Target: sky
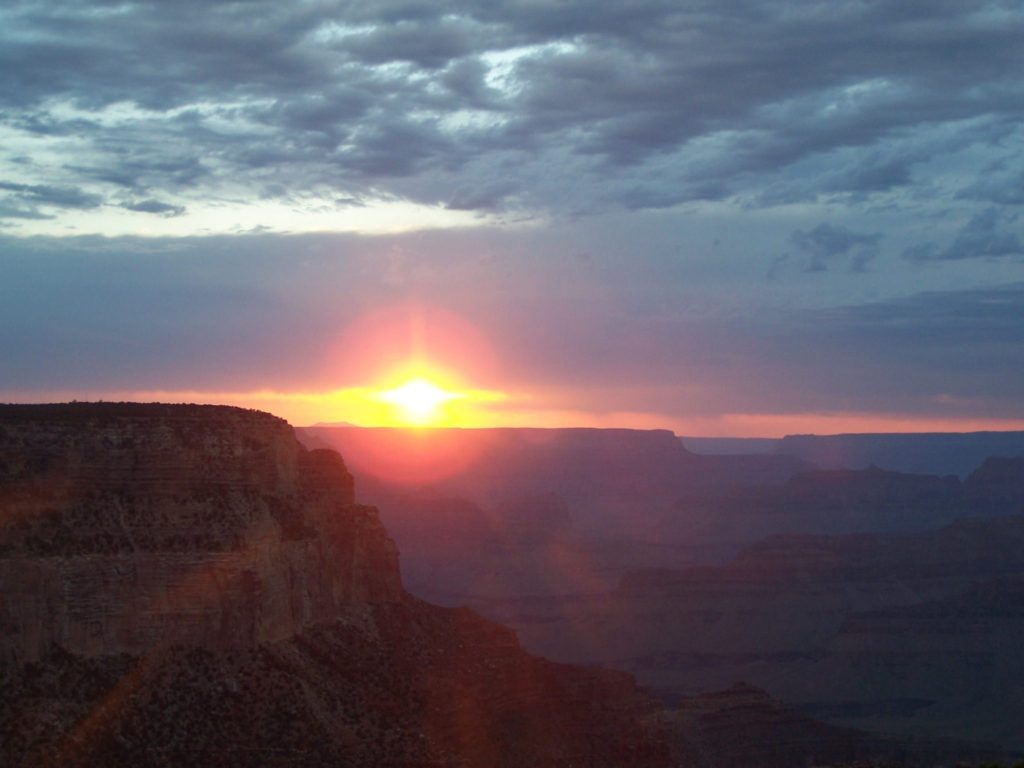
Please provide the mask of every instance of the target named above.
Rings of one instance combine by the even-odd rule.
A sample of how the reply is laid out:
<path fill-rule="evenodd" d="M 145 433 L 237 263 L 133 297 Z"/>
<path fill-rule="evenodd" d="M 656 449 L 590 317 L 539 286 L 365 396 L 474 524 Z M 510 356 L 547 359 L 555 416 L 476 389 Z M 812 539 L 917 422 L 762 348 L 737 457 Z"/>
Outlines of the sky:
<path fill-rule="evenodd" d="M 437 2 L 6 0 L 0 14 L 0 401 L 115 399 L 224 402 L 271 410 L 299 425 L 325 421 L 390 423 L 378 393 L 415 374 L 461 395 L 446 404 L 445 424 L 665 427 L 690 436 L 1024 428 L 1024 3 L 963 0 L 695 1 L 680 0 Z"/>

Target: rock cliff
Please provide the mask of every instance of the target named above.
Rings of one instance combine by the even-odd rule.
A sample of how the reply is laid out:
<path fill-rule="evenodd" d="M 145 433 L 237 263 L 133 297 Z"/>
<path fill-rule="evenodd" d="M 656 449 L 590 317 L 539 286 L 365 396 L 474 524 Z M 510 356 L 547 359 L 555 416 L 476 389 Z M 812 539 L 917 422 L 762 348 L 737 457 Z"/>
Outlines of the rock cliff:
<path fill-rule="evenodd" d="M 0 499 L 4 509 L 0 534 L 0 653 L 17 660 L 39 659 L 55 643 L 70 652 L 90 656 L 140 652 L 162 643 L 192 643 L 212 648 L 245 645 L 290 637 L 307 625 L 333 618 L 340 607 L 356 602 L 395 602 L 402 598 L 397 551 L 371 508 L 354 504 L 352 478 L 335 452 L 303 450 L 286 423 L 269 415 L 225 408 L 98 404 L 88 406 L 0 407 Z"/>
<path fill-rule="evenodd" d="M 287 423 L 266 414 L 223 407 L 120 404 L 75 404 L 54 406 L 0 406 L 0 691 L 0 765 L 406 766 L 670 766 L 668 741 L 651 723 L 655 707 L 628 675 L 556 664 L 525 654 L 513 633 L 465 609 L 441 609 L 410 597 L 401 586 L 397 551 L 372 508 L 355 504 L 352 478 L 337 453 L 300 447 Z"/>

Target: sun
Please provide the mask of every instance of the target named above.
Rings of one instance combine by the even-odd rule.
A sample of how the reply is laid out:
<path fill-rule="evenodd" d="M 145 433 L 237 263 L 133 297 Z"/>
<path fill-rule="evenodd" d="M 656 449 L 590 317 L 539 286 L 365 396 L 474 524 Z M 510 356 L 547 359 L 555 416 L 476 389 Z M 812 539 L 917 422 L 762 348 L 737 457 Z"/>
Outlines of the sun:
<path fill-rule="evenodd" d="M 378 399 L 397 407 L 402 419 L 409 423 L 422 426 L 435 422 L 440 418 L 442 406 L 446 403 L 464 397 L 462 394 L 445 390 L 422 377 L 415 377 L 395 388 L 378 393 Z"/>

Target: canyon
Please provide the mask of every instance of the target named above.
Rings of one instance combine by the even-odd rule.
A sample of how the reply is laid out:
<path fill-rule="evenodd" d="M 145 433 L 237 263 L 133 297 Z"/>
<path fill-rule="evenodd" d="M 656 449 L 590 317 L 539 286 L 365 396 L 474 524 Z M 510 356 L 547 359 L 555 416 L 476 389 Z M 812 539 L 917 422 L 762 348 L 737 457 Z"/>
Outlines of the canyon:
<path fill-rule="evenodd" d="M 703 766 L 851 764 L 867 759 L 930 767 L 951 759 L 996 760 L 1012 757 L 1020 742 L 1011 716 L 1018 692 L 1023 519 L 997 514 L 1019 497 L 1016 460 L 992 460 L 970 480 L 893 475 L 880 470 L 822 473 L 790 459 L 696 457 L 669 433 L 583 430 L 436 435 L 445 450 L 426 450 L 421 435 L 402 435 L 414 461 L 377 433 L 344 460 L 324 439 L 265 413 L 226 407 L 118 403 L 0 406 L 0 759 L 5 765 L 152 766 L 172 764 L 290 766 Z M 696 564 L 698 553 L 681 544 L 622 535 L 637 499 L 657 512 L 636 517 L 640 533 L 679 505 L 681 490 L 723 499 L 745 494 L 834 500 L 841 510 L 923 498 L 954 521 L 939 529 L 865 534 L 777 535 L 742 547 L 724 563 Z M 413 559 L 415 591 L 434 589 L 449 605 L 433 605 L 406 589 L 407 559 Z M 351 467 L 361 465 L 360 485 L 388 507 L 358 503 Z M 385 482 L 370 466 L 411 471 L 403 483 Z M 961 515 L 958 506 L 967 495 L 985 505 L 985 515 Z M 966 668 L 977 678 L 973 688 L 955 684 Z M 793 520 L 813 515 L 808 502 Z"/>
<path fill-rule="evenodd" d="M 835 726 L 925 740 L 948 736 L 1021 752 L 1024 742 L 1015 720 L 1024 687 L 1014 580 L 1024 575 L 1024 456 L 989 456 L 961 478 L 955 474 L 912 473 L 874 466 L 822 469 L 772 454 L 697 455 L 660 432 L 581 430 L 442 430 L 426 439 L 396 430 L 324 427 L 299 431 L 300 439 L 340 445 L 368 472 L 365 485 L 402 550 L 409 589 L 443 604 L 470 606 L 515 630 L 526 648 L 551 659 L 627 670 L 667 705 L 743 680 L 764 688 L 801 712 Z M 975 458 L 980 448 L 1017 446 L 1017 433 L 953 436 L 945 449 L 942 436 L 873 436 L 849 442 L 877 449 L 893 446 L 919 461 L 930 456 Z M 462 461 L 416 474 L 423 461 L 404 448 L 420 439 L 440 441 Z M 844 437 L 807 440 L 813 445 L 846 445 Z M 366 458 L 390 453 L 391 465 Z M 605 526 L 606 514 L 627 527 Z M 387 474 L 398 463 L 405 474 Z M 926 618 L 941 608 L 943 619 Z"/>
<path fill-rule="evenodd" d="M 793 534 L 924 533 L 966 518 L 999 516 L 1024 511 L 1023 458 L 993 457 L 983 461 L 962 481 L 957 475 L 918 474 L 871 466 L 861 469 L 820 469 L 799 458 L 778 454 L 700 455 L 686 449 L 676 436 L 663 430 L 538 429 L 418 430 L 326 426 L 299 429 L 296 434 L 309 447 L 333 447 L 358 471 L 362 498 L 380 508 L 382 519 L 402 550 L 405 584 L 419 596 L 451 606 L 474 600 L 611 591 L 626 572 L 639 568 L 726 565 L 745 548 L 768 536 Z M 1013 447 L 1013 432 L 1008 438 L 991 437 L 989 442 Z M 941 453 L 941 444 L 924 439 L 924 446 Z M 911 446 L 924 436 L 908 436 Z"/>

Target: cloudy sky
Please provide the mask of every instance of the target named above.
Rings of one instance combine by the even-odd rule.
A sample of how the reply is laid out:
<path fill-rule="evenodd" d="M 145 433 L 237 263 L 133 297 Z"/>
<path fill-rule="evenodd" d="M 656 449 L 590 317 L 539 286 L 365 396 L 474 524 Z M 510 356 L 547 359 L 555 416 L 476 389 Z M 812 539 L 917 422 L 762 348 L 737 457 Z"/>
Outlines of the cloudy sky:
<path fill-rule="evenodd" d="M 205 400 L 261 406 L 299 422 L 367 419 L 346 395 L 382 386 L 412 357 L 463 389 L 483 393 L 468 423 L 664 426 L 689 435 L 1024 427 L 1024 4 L 965 0 L 708 1 L 680 0 L 445 2 L 7 0 L 0 8 L 0 400 L 148 398 Z"/>

